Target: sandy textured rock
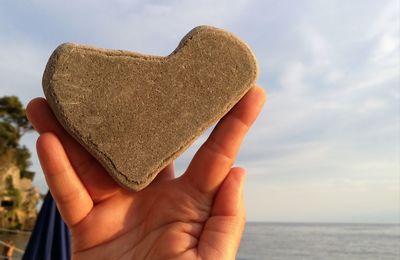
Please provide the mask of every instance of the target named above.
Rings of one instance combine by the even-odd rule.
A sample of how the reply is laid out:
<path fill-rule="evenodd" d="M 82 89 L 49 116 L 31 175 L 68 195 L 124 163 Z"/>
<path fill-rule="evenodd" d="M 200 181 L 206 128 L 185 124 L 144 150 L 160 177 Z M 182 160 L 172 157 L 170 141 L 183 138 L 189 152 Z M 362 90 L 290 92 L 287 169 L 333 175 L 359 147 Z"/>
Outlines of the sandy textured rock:
<path fill-rule="evenodd" d="M 88 150 L 107 170 L 116 181 L 129 189 L 137 191 L 148 185 L 162 169 L 178 156 L 201 134 L 230 110 L 251 87 L 257 76 L 257 66 L 255 58 L 248 46 L 233 35 L 222 30 L 206 26 L 201 26 L 195 28 L 186 35 L 173 53 L 166 57 L 149 56 L 127 51 L 110 50 L 69 43 L 60 45 L 50 57 L 43 76 L 43 87 L 45 95 L 56 117 L 68 132 Z"/>

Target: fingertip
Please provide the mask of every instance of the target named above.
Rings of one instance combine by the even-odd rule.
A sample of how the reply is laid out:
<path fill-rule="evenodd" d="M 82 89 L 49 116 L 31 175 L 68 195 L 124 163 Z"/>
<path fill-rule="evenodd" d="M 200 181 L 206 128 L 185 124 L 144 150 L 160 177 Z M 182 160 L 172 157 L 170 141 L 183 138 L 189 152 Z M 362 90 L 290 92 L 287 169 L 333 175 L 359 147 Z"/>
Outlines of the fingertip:
<path fill-rule="evenodd" d="M 37 140 L 37 145 L 40 144 L 42 144 L 44 142 L 48 142 L 50 140 L 57 138 L 54 133 L 50 132 L 45 132 L 41 134 L 40 134 Z"/>
<path fill-rule="evenodd" d="M 224 180 L 222 184 L 219 188 L 218 192 L 215 198 L 215 202 L 213 206 L 212 213 L 213 216 L 238 216 L 243 215 L 243 190 L 245 178 L 245 169 L 238 167 L 234 167 L 230 169 L 229 173 Z"/>
<path fill-rule="evenodd" d="M 261 86 L 257 84 L 252 87 L 259 93 L 265 96 L 267 95 L 267 91 Z"/>
<path fill-rule="evenodd" d="M 235 185 L 238 190 L 241 197 L 243 196 L 244 184 L 245 184 L 246 176 L 246 171 L 244 168 L 238 167 L 232 167 L 230 171 L 228 176 L 226 177 L 231 179 L 231 181 L 235 182 Z"/>
<path fill-rule="evenodd" d="M 47 102 L 44 98 L 38 97 L 33 99 L 27 104 L 26 111 L 26 115 L 28 119 L 31 123 L 34 128 L 39 132 L 40 131 L 36 128 L 38 127 L 37 125 L 38 117 L 40 117 L 42 113 L 40 112 L 42 107 L 47 106 Z"/>
<path fill-rule="evenodd" d="M 40 97 L 37 97 L 33 99 L 27 104 L 26 111 L 29 113 L 31 113 L 35 111 L 37 107 L 43 105 L 43 104 L 47 104 L 47 102 L 44 98 Z"/>
<path fill-rule="evenodd" d="M 58 138 L 55 134 L 50 132 L 45 132 L 47 133 L 42 133 L 38 138 L 36 142 L 36 147 L 39 157 L 39 159 L 46 160 L 47 155 L 50 153 L 49 149 L 50 151 L 51 149 L 51 153 L 57 152 L 57 150 L 58 146 L 62 147 L 62 146 Z"/>
<path fill-rule="evenodd" d="M 154 184 L 166 181 L 171 180 L 175 178 L 174 169 L 174 162 L 171 162 L 171 163 L 164 168 L 164 169 L 159 172 L 155 178 L 151 183 L 152 184 Z"/>
<path fill-rule="evenodd" d="M 237 181 L 241 183 L 244 182 L 246 174 L 246 170 L 244 168 L 240 167 L 234 167 L 232 168 L 231 169 L 229 175 L 232 175 Z"/>
<path fill-rule="evenodd" d="M 38 153 L 41 153 L 43 149 L 44 146 L 45 148 L 44 142 L 45 144 L 48 134 L 49 133 L 43 133 L 40 135 L 39 136 L 36 141 L 36 148 Z"/>
<path fill-rule="evenodd" d="M 252 97 L 254 103 L 258 104 L 261 106 L 263 106 L 266 101 L 267 97 L 267 95 L 266 90 L 258 85 L 255 85 L 249 92 L 249 93 Z"/>

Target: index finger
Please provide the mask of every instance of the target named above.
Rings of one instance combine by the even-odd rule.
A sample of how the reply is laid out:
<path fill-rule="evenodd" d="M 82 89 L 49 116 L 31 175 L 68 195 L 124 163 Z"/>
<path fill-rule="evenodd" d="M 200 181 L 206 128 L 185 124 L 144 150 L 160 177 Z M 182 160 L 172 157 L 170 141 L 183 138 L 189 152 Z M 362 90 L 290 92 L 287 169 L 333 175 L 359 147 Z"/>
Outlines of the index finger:
<path fill-rule="evenodd" d="M 253 87 L 231 110 L 228 114 L 224 116 L 217 125 L 205 143 L 200 148 L 192 160 L 184 176 L 189 182 L 202 192 L 206 192 L 215 191 L 224 180 L 233 164 L 242 142 L 248 130 L 257 117 L 261 110 L 266 98 L 265 91 L 260 87 Z"/>

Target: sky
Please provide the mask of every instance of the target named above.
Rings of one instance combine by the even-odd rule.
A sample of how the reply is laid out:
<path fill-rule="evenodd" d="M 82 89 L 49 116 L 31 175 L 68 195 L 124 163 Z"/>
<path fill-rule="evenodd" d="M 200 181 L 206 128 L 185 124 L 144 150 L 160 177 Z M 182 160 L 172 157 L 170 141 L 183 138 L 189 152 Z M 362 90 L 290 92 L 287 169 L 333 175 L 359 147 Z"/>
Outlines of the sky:
<path fill-rule="evenodd" d="M 400 222 L 400 8 L 397 0 L 309 1 L 215 0 L 195 1 L 172 0 L 154 1 L 119 0 L 115 1 L 20 1 L 2 0 L 0 4 L 0 95 L 17 95 L 25 105 L 34 97 L 42 96 L 41 79 L 47 60 L 54 49 L 63 42 L 83 43 L 105 48 L 120 49 L 155 55 L 167 55 L 174 50 L 182 37 L 195 26 L 206 24 L 225 29 L 235 34 L 248 43 L 256 55 L 260 69 L 258 82 L 269 94 L 265 108 L 244 142 L 236 165 L 247 168 L 247 180 L 245 193 L 248 221 L 304 222 Z M 25 135 L 22 141 L 32 150 L 32 169 L 37 172 L 34 182 L 44 193 L 47 189 L 35 150 L 36 133 Z M 193 155 L 210 131 L 206 132 L 176 162 L 177 171 L 182 173 Z"/>

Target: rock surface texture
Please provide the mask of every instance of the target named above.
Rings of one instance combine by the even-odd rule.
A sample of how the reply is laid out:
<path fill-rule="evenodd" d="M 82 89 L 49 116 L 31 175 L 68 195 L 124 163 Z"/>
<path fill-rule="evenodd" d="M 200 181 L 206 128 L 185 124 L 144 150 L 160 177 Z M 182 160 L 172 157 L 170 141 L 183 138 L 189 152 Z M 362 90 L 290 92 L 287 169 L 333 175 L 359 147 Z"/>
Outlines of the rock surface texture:
<path fill-rule="evenodd" d="M 188 148 L 194 140 L 229 111 L 253 85 L 257 77 L 258 69 L 255 57 L 248 46 L 231 33 L 208 26 L 201 26 L 195 28 L 184 37 L 175 51 L 166 57 L 150 56 L 127 51 L 102 49 L 78 44 L 66 43 L 57 47 L 47 63 L 42 82 L 45 95 L 55 115 L 64 128 L 98 160 L 118 183 L 131 190 L 138 191 L 147 186 L 161 170 Z"/>

